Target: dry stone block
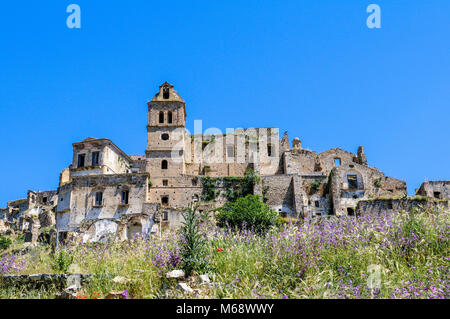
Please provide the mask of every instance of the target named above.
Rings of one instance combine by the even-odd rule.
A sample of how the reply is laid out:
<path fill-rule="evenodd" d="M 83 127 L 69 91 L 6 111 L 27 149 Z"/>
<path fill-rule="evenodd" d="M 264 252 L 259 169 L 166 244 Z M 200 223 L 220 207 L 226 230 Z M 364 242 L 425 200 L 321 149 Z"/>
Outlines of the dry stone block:
<path fill-rule="evenodd" d="M 184 293 L 194 293 L 194 290 L 184 282 L 181 282 L 177 284 L 176 288 L 180 290 Z"/>
<path fill-rule="evenodd" d="M 185 277 L 185 272 L 182 270 L 174 270 L 166 274 L 166 278 L 171 279 L 184 279 Z"/>

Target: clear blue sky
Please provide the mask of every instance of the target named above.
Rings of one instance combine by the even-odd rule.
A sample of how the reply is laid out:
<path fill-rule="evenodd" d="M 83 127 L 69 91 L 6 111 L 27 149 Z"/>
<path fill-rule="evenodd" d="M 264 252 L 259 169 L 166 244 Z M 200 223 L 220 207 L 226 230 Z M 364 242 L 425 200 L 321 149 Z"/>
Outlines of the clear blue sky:
<path fill-rule="evenodd" d="M 90 136 L 110 138 L 128 154 L 143 154 L 146 146 L 147 100 L 153 96 L 163 81 L 170 81 L 187 103 L 187 128 L 192 129 L 194 119 L 203 119 L 203 127 L 279 127 L 281 134 L 287 129 L 291 138 L 300 137 L 304 147 L 320 152 L 336 146 L 355 153 L 359 145 L 364 145 L 369 164 L 380 169 L 390 176 L 406 180 L 410 194 L 425 180 L 450 180 L 449 114 L 450 88 L 450 0 L 360 1 L 326 0 L 316 1 L 77 1 L 7 1 L 0 5 L 0 158 L 1 178 L 0 207 L 6 207 L 6 201 L 25 197 L 27 189 L 43 190 L 56 189 L 60 171 L 71 163 L 72 143 Z M 78 30 L 66 28 L 66 7 L 71 3 L 79 4 L 82 11 L 82 28 Z M 366 7 L 371 3 L 378 3 L 382 10 L 382 29 L 368 29 Z"/>

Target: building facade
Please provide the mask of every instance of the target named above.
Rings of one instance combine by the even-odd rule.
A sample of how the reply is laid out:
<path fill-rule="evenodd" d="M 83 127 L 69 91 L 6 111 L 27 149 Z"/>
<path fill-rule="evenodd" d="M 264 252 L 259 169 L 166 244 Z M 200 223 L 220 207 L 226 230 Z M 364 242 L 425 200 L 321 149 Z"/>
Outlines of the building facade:
<path fill-rule="evenodd" d="M 56 225 L 59 240 L 63 241 L 74 234 L 82 237 L 83 241 L 97 241 L 112 235 L 122 239 L 131 238 L 138 234 L 155 232 L 162 227 L 178 227 L 182 221 L 181 212 L 192 204 L 198 204 L 200 210 L 213 211 L 226 202 L 230 187 L 230 180 L 238 183 L 250 172 L 260 177 L 253 187 L 252 192 L 261 196 L 267 204 L 283 216 L 295 218 L 309 218 L 321 215 L 355 215 L 357 203 L 361 200 L 379 197 L 399 197 L 407 195 L 406 182 L 385 176 L 380 170 L 369 166 L 362 145 L 355 154 L 336 148 L 320 153 L 302 148 L 300 139 L 295 138 L 291 144 L 287 132 L 280 137 L 278 128 L 237 129 L 225 134 L 214 131 L 191 135 L 185 128 L 186 116 L 186 104 L 171 84 L 164 82 L 148 105 L 147 145 L 142 155 L 128 155 L 107 138 L 89 138 L 73 144 L 72 164 L 61 172 L 55 203 Z M 215 182 L 214 198 L 205 196 L 205 183 Z"/>

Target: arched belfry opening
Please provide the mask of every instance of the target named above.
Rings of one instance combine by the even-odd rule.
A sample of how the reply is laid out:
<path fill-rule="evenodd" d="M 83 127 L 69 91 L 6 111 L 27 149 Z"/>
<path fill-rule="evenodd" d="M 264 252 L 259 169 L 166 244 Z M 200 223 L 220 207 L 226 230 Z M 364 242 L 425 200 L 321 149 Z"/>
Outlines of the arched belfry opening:
<path fill-rule="evenodd" d="M 159 123 L 164 123 L 164 112 L 161 111 L 159 114 Z"/>
<path fill-rule="evenodd" d="M 163 88 L 163 99 L 169 99 L 170 95 L 170 89 L 168 85 L 164 85 Z"/>
<path fill-rule="evenodd" d="M 170 125 L 173 121 L 173 115 L 171 111 L 169 111 L 168 114 L 168 122 Z"/>

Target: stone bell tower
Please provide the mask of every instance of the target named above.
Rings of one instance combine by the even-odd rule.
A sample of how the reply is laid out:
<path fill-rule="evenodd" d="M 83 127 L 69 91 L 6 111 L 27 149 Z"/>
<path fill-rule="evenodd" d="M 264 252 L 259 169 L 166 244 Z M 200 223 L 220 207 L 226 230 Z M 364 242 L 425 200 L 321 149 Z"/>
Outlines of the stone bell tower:
<path fill-rule="evenodd" d="M 166 82 L 159 86 L 159 91 L 148 104 L 147 146 L 146 151 L 146 155 L 148 163 L 146 171 L 150 173 L 151 177 L 165 177 L 176 176 L 183 173 L 184 169 L 184 158 L 185 123 L 186 115 L 185 102 L 174 89 L 174 86 Z"/>

